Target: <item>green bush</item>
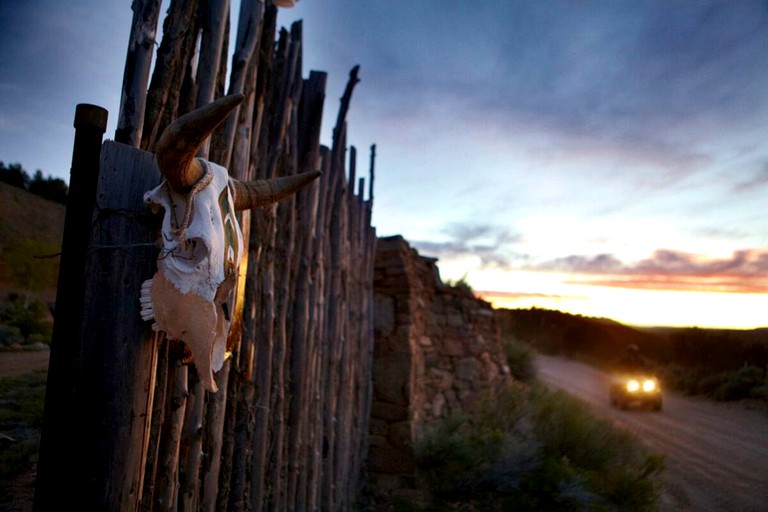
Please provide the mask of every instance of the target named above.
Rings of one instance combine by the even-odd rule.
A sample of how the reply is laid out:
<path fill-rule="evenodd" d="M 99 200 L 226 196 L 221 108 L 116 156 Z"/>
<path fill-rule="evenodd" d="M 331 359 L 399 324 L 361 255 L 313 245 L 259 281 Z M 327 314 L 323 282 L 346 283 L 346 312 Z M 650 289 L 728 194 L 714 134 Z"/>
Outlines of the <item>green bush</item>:
<path fill-rule="evenodd" d="M 750 398 L 758 399 L 763 400 L 768 400 L 768 383 L 755 387 L 750 390 Z"/>
<path fill-rule="evenodd" d="M 656 499 L 657 485 L 655 478 L 663 467 L 663 460 L 660 456 L 649 453 L 635 438 L 625 431 L 616 429 L 607 421 L 594 419 L 586 406 L 564 393 L 538 390 L 539 396 L 535 399 L 536 433 L 551 464 L 572 468 L 587 488 L 598 495 L 609 504 L 623 510 L 645 510 L 651 508 Z"/>
<path fill-rule="evenodd" d="M 755 366 L 745 366 L 735 372 L 728 373 L 722 383 L 717 389 L 714 394 L 715 398 L 723 400 L 732 400 L 750 397 L 752 390 L 766 385 L 766 375 L 762 368 Z"/>
<path fill-rule="evenodd" d="M 535 380 L 536 376 L 536 372 L 533 355 L 529 347 L 512 340 L 507 340 L 504 345 L 507 363 L 514 378 L 524 382 L 531 382 Z"/>
<path fill-rule="evenodd" d="M 17 327 L 4 324 L 0 324 L 0 344 L 9 344 L 22 342 L 23 338 L 20 331 Z"/>
<path fill-rule="evenodd" d="M 7 301 L 0 306 L 0 323 L 7 326 L 4 330 L 10 333 L 14 327 L 26 342 L 41 341 L 46 343 L 50 342 L 52 327 L 51 323 L 46 319 L 46 308 L 42 303 L 36 300 L 27 298 L 15 293 L 8 294 Z"/>
<path fill-rule="evenodd" d="M 657 478 L 663 467 L 663 457 L 652 454 L 631 435 L 591 416 L 586 406 L 562 393 L 553 393 L 537 385 L 530 390 L 513 389 L 501 394 L 497 400 L 487 400 L 477 417 L 457 416 L 445 420 L 422 437 L 415 448 L 419 470 L 433 498 L 435 510 L 445 510 L 460 504 L 467 510 L 546 510 L 550 511 L 609 510 L 641 511 L 654 509 L 658 493 Z"/>
<path fill-rule="evenodd" d="M 446 282 L 447 286 L 451 287 L 470 293 L 473 291 L 471 286 L 468 281 L 468 275 L 464 274 L 461 278 L 454 280 L 449 280 Z"/>
<path fill-rule="evenodd" d="M 768 375 L 764 369 L 754 365 L 747 365 L 735 371 L 727 371 L 713 372 L 703 368 L 693 368 L 676 365 L 670 365 L 662 368 L 662 379 L 668 388 L 690 395 L 702 395 L 718 400 L 737 400 L 747 398 L 768 399 Z"/>

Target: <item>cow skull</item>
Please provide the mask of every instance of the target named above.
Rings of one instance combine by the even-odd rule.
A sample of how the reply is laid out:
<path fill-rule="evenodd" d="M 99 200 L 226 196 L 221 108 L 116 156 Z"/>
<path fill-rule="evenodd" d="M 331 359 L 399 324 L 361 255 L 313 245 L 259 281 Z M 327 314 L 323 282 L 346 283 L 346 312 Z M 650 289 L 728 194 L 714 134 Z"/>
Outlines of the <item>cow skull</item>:
<path fill-rule="evenodd" d="M 218 389 L 212 374 L 220 369 L 226 357 L 226 347 L 239 265 L 243 254 L 243 239 L 235 212 L 271 204 L 291 195 L 318 177 L 319 170 L 291 176 L 246 182 L 230 178 L 226 169 L 214 163 L 194 157 L 199 148 L 212 131 L 242 102 L 244 96 L 237 94 L 224 97 L 202 108 L 180 117 L 165 129 L 157 145 L 156 156 L 158 167 L 164 179 L 159 186 L 145 194 L 144 199 L 154 211 L 164 210 L 161 234 L 162 248 L 157 262 L 158 272 L 142 286 L 142 319 L 154 320 L 153 329 L 165 331 L 169 338 L 184 341 L 192 355 L 200 380 L 207 389 L 214 392 Z"/>

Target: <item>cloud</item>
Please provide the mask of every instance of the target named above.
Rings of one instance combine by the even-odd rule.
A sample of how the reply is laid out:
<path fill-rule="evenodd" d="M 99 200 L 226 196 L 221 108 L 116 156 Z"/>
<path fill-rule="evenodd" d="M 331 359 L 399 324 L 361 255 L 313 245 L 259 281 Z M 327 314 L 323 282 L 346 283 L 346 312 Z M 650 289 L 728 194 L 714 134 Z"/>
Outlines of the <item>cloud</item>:
<path fill-rule="evenodd" d="M 536 265 L 533 269 L 571 274 L 573 278 L 566 282 L 573 284 L 641 289 L 691 291 L 705 291 L 725 293 L 768 293 L 768 249 L 749 249 L 736 251 L 728 258 L 709 258 L 682 251 L 659 249 L 648 258 L 627 264 L 610 254 L 591 256 L 572 255 Z"/>
<path fill-rule="evenodd" d="M 594 256 L 571 255 L 540 264 L 536 268 L 540 270 L 555 271 L 572 273 L 595 274 L 614 273 L 622 270 L 623 265 L 619 259 L 610 254 L 601 254 Z"/>
<path fill-rule="evenodd" d="M 683 276 L 669 276 L 646 275 L 642 276 L 623 277 L 615 279 L 573 280 L 568 280 L 564 283 L 616 288 L 663 291 L 698 292 L 715 293 L 755 294 L 768 294 L 768 279 L 755 280 L 733 277 L 725 277 L 720 279 L 710 278 L 691 278 Z"/>
<path fill-rule="evenodd" d="M 351 115 L 356 125 L 378 123 L 370 132 L 384 150 L 398 146 L 423 147 L 419 154 L 441 156 L 455 151 L 444 151 L 438 142 L 448 140 L 469 152 L 503 156 L 519 168 L 570 168 L 568 183 L 592 183 L 633 197 L 651 192 L 658 198 L 664 190 L 690 191 L 691 181 L 718 164 L 717 144 L 726 133 L 761 131 L 750 120 L 762 121 L 768 113 L 764 92 L 768 79 L 768 68 L 760 64 L 768 36 L 762 28 L 768 21 L 768 12 L 756 1 L 731 5 L 715 0 L 669 5 L 665 1 L 633 2 L 479 2 L 446 6 L 435 0 L 377 3 L 341 0 L 332 6 L 297 5 L 315 10 L 306 14 L 308 33 L 322 20 L 332 20 L 334 37 L 321 37 L 306 44 L 308 51 L 324 56 L 322 66 L 343 77 L 350 64 L 360 62 L 363 83 Z M 402 164 L 421 174 L 438 168 L 434 159 L 423 164 L 408 156 Z M 603 194 L 602 205 L 619 194 Z M 336 47 L 347 39 L 360 44 Z M 365 111 L 365 120 L 354 117 Z"/>
<path fill-rule="evenodd" d="M 693 229 L 692 232 L 697 238 L 708 239 L 716 241 L 729 240 L 736 240 L 748 238 L 750 235 L 749 231 L 737 227 L 727 226 L 718 227 L 709 226 Z"/>
<path fill-rule="evenodd" d="M 522 257 L 513 251 L 513 245 L 521 240 L 520 236 L 506 228 L 490 224 L 466 222 L 468 223 L 453 223 L 444 228 L 443 232 L 447 239 L 443 241 L 414 241 L 413 244 L 422 254 L 434 256 L 440 259 L 458 258 L 466 256 L 478 257 L 481 261 L 481 266 L 485 268 L 507 268 L 511 266 L 512 259 Z"/>
<path fill-rule="evenodd" d="M 733 191 L 737 193 L 751 192 L 756 188 L 761 188 L 768 185 L 768 162 L 764 162 L 761 167 L 754 171 L 750 179 L 738 183 L 733 187 Z"/>
<path fill-rule="evenodd" d="M 584 300 L 587 298 L 583 296 L 564 295 L 558 294 L 549 294 L 533 292 L 516 292 L 494 291 L 483 291 L 475 290 L 474 293 L 484 300 L 489 301 L 517 300 L 522 299 L 532 299 L 575 300 Z"/>

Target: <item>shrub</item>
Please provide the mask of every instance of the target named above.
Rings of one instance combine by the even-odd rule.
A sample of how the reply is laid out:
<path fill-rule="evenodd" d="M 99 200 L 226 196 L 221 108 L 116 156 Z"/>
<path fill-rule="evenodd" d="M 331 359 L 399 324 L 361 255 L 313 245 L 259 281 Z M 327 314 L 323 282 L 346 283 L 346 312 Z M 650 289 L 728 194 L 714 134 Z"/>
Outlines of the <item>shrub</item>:
<path fill-rule="evenodd" d="M 0 322 L 6 326 L 5 330 L 12 334 L 13 329 L 17 330 L 25 342 L 34 341 L 42 341 L 46 343 L 50 342 L 52 326 L 50 322 L 46 320 L 46 308 L 42 303 L 36 300 L 26 298 L 14 293 L 8 295 L 7 300 L 0 308 Z"/>
<path fill-rule="evenodd" d="M 448 280 L 446 284 L 451 287 L 470 293 L 473 291 L 471 286 L 468 281 L 468 275 L 464 274 L 461 278 L 454 280 Z"/>
<path fill-rule="evenodd" d="M 17 327 L 4 324 L 0 324 L 0 344 L 4 344 L 9 345 L 15 343 L 19 343 L 23 341 L 23 338 L 20 331 Z"/>
<path fill-rule="evenodd" d="M 474 417 L 456 416 L 445 420 L 423 436 L 415 447 L 418 467 L 433 497 L 436 509 L 445 510 L 458 504 L 467 505 L 467 510 L 634 510 L 639 511 L 653 509 L 658 493 L 657 477 L 663 467 L 663 458 L 650 452 L 631 435 L 591 416 L 586 406 L 560 392 L 554 393 L 536 385 L 531 391 L 512 389 L 500 394 L 498 399 L 486 401 L 481 413 Z"/>
<path fill-rule="evenodd" d="M 755 387 L 751 389 L 749 394 L 750 398 L 758 399 L 763 400 L 768 400 L 768 383 Z"/>
<path fill-rule="evenodd" d="M 514 378 L 524 382 L 532 382 L 536 377 L 536 373 L 533 355 L 529 347 L 512 340 L 509 340 L 504 343 L 504 347 L 507 363 Z"/>
<path fill-rule="evenodd" d="M 693 368 L 676 365 L 671 365 L 662 368 L 662 379 L 669 388 L 690 395 L 701 395 L 724 401 L 751 398 L 764 399 L 768 398 L 768 375 L 764 369 L 754 365 L 747 365 L 735 371 L 726 371 L 714 372 L 701 368 Z"/>
<path fill-rule="evenodd" d="M 714 394 L 715 398 L 723 400 L 732 400 L 749 397 L 753 389 L 758 389 L 766 384 L 765 372 L 761 368 L 754 366 L 745 366 L 735 372 L 728 373 Z"/>
<path fill-rule="evenodd" d="M 663 458 L 648 452 L 635 438 L 625 431 L 616 429 L 608 421 L 595 419 L 585 405 L 562 392 L 540 391 L 541 395 L 534 402 L 536 406 L 536 431 L 551 464 L 561 464 L 574 468 L 578 477 L 583 478 L 586 487 L 600 496 L 608 503 L 625 510 L 644 510 L 651 507 L 656 499 L 657 489 L 655 478 L 663 468 Z"/>

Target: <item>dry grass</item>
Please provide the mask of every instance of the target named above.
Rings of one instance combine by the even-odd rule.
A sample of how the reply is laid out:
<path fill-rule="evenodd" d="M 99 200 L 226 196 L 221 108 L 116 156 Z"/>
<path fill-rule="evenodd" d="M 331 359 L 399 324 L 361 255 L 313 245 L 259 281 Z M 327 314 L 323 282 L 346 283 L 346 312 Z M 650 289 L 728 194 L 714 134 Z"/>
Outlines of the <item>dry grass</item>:
<path fill-rule="evenodd" d="M 3 256 L 13 243 L 20 240 L 31 239 L 38 240 L 53 245 L 60 245 L 62 237 L 65 213 L 65 206 L 42 198 L 19 188 L 0 182 L 0 292 L 4 298 L 13 287 L 10 282 L 8 268 Z M 46 297 L 51 295 L 51 291 L 47 291 Z"/>

